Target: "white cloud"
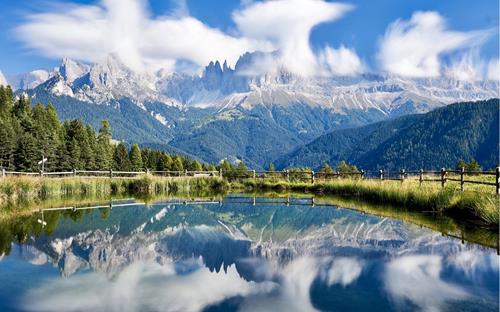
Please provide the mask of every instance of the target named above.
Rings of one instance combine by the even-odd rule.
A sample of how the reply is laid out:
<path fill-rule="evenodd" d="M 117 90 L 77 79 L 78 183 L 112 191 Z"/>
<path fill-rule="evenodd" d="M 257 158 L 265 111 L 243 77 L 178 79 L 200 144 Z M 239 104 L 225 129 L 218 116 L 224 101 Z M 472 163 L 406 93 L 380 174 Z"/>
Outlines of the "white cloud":
<path fill-rule="evenodd" d="M 493 59 L 488 63 L 487 72 L 487 79 L 495 81 L 499 81 L 500 79 L 500 59 L 496 58 L 498 59 Z"/>
<path fill-rule="evenodd" d="M 342 75 L 351 75 L 359 72 L 361 64 L 355 52 L 342 46 L 338 49 L 326 48 L 316 56 L 309 44 L 311 30 L 318 24 L 335 21 L 353 8 L 347 4 L 333 3 L 322 0 L 279 0 L 259 2 L 255 1 L 243 1 L 240 8 L 231 14 L 237 27 L 230 34 L 209 26 L 190 15 L 185 0 L 172 0 L 175 8 L 167 15 L 152 18 L 146 0 L 102 0 L 91 5 L 70 5 L 50 6 L 47 11 L 28 15 L 23 23 L 14 30 L 26 47 L 50 58 L 59 58 L 68 57 L 89 62 L 100 61 L 113 52 L 127 65 L 136 70 L 147 70 L 165 68 L 172 70 L 179 64 L 194 64 L 200 67 L 205 66 L 211 61 L 217 60 L 222 61 L 227 60 L 230 66 L 234 66 L 238 58 L 246 52 L 260 51 L 265 52 L 278 51 L 279 56 L 271 66 L 264 64 L 267 70 L 282 68 L 301 75 L 325 74 Z"/>
<path fill-rule="evenodd" d="M 439 13 L 430 11 L 431 12 L 415 12 L 412 16 L 410 20 L 398 20 L 392 23 L 388 28 L 380 43 L 380 48 L 378 54 L 378 58 L 381 64 L 382 69 L 388 72 L 402 76 L 415 77 L 436 77 L 441 74 L 442 66 L 442 56 L 454 51 L 476 47 L 484 42 L 484 40 L 492 33 L 489 31 L 481 31 L 461 32 L 449 30 L 444 19 Z"/>
<path fill-rule="evenodd" d="M 5 85 L 7 85 L 7 81 L 5 77 L 1 71 L 0 72 L 0 86 Z"/>
<path fill-rule="evenodd" d="M 444 75 L 450 78 L 465 81 L 475 81 L 482 80 L 485 76 L 486 65 L 484 61 L 480 59 L 478 51 L 475 48 L 473 51 L 469 51 L 464 53 L 458 58 L 451 61 L 450 65 L 446 66 L 443 71 Z"/>
<path fill-rule="evenodd" d="M 326 22 L 331 22 L 340 18 L 353 8 L 348 4 L 332 3 L 320 0 L 277 0 L 249 4 L 243 9 L 233 13 L 233 18 L 239 31 L 246 37 L 259 41 L 270 42 L 278 50 L 280 55 L 279 62 L 290 71 L 304 75 L 313 75 L 319 71 L 317 57 L 312 50 L 309 42 L 311 30 L 317 25 Z"/>
<path fill-rule="evenodd" d="M 183 16 L 187 13 L 180 0 L 178 8 L 173 15 L 151 18 L 145 0 L 104 0 L 97 5 L 64 5 L 53 11 L 28 15 L 25 23 L 16 28 L 15 31 L 28 48 L 39 52 L 45 56 L 53 58 L 68 57 L 91 62 L 99 61 L 111 53 L 118 55 L 123 62 L 133 69 L 139 70 L 164 67 L 172 68 L 177 60 L 187 60 L 203 66 L 212 60 L 227 60 L 231 64 L 235 63 L 238 56 L 247 51 L 266 48 L 266 43 L 253 42 L 245 38 L 230 36 L 219 30 L 208 26 L 193 17 Z"/>
<path fill-rule="evenodd" d="M 442 260 L 440 256 L 436 256 L 417 255 L 415 256 L 406 256 L 391 261 L 387 266 L 384 279 L 385 287 L 391 296 L 398 302 L 404 303 L 405 299 L 419 307 L 423 311 L 440 311 L 448 301 L 465 299 L 469 296 L 463 289 L 456 285 L 443 281 L 440 277 L 442 266 Z"/>
<path fill-rule="evenodd" d="M 354 50 L 341 46 L 337 49 L 327 47 L 320 53 L 319 57 L 319 61 L 322 66 L 326 71 L 327 76 L 329 74 L 336 76 L 350 76 L 362 73 L 364 71 L 364 67 L 360 59 Z"/>
<path fill-rule="evenodd" d="M 452 59 L 450 63 L 444 67 L 443 74 L 447 77 L 463 81 L 467 81 L 471 82 L 487 80 L 496 81 L 500 80 L 500 67 L 498 59 L 491 59 L 489 62 L 481 58 L 478 49 L 474 48 L 463 53 L 457 58 Z"/>

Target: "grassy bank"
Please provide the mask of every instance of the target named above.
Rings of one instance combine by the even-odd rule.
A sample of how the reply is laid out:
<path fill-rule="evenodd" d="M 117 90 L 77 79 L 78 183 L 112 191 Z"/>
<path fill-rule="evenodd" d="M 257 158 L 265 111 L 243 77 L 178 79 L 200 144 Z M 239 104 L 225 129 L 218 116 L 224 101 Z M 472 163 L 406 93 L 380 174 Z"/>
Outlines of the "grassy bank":
<path fill-rule="evenodd" d="M 52 198 L 85 197 L 133 196 L 138 197 L 180 193 L 193 193 L 210 195 L 216 192 L 222 192 L 230 189 L 234 191 L 283 191 L 331 195 L 335 195 L 347 199 L 355 199 L 374 204 L 387 204 L 403 209 L 419 212 L 436 212 L 458 220 L 477 221 L 490 226 L 499 226 L 499 201 L 498 196 L 488 191 L 470 191 L 462 192 L 457 189 L 456 185 L 450 183 L 442 190 L 440 183 L 425 183 L 420 187 L 417 181 L 408 180 L 403 183 L 396 181 L 354 180 L 345 179 L 328 181 L 319 181 L 315 183 L 288 182 L 280 180 L 256 180 L 250 179 L 237 182 L 228 182 L 224 179 L 216 177 L 155 177 L 147 175 L 137 178 L 81 178 L 77 177 L 65 178 L 12 177 L 0 179 L 0 206 L 11 206 L 26 207 L 25 202 L 44 201 Z"/>
<path fill-rule="evenodd" d="M 137 196 L 152 196 L 162 194 L 182 192 L 185 193 L 189 192 L 220 191 L 227 189 L 228 185 L 226 181 L 220 178 L 214 177 L 193 177 L 189 178 L 183 177 L 155 177 L 148 175 L 136 178 L 81 178 L 77 177 L 65 178 L 14 177 L 8 177 L 0 180 L 0 206 L 22 204 L 24 203 L 55 198 L 73 197 L 77 196 L 82 197 L 94 197 L 128 195 Z"/>
<path fill-rule="evenodd" d="M 406 181 L 405 183 L 394 181 L 355 180 L 344 179 L 325 182 L 307 183 L 279 181 L 249 180 L 241 182 L 240 186 L 248 190 L 265 190 L 282 191 L 303 192 L 317 194 L 328 194 L 346 198 L 358 199 L 369 203 L 380 204 L 388 204 L 410 210 L 416 211 L 435 212 L 461 220 L 479 221 L 487 225 L 498 226 L 499 222 L 499 199 L 497 195 L 485 192 L 476 192 L 472 191 L 462 192 L 458 190 L 451 184 L 443 189 L 439 183 L 430 183 L 419 186 L 417 182 Z"/>

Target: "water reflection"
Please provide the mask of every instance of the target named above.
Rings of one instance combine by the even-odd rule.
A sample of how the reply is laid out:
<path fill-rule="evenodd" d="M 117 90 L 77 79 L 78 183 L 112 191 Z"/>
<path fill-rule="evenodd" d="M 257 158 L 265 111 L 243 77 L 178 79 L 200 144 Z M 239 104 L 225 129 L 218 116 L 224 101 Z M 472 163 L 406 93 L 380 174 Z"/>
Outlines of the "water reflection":
<path fill-rule="evenodd" d="M 0 290 L 0 310 L 59 311 L 329 311 L 441 311 L 454 310 L 498 311 L 498 257 L 495 250 L 445 236 L 440 233 L 391 218 L 374 216 L 331 206 L 302 206 L 297 199 L 293 204 L 272 203 L 261 205 L 216 202 L 192 205 L 161 203 L 145 206 L 141 204 L 129 205 L 123 208 L 45 212 L 43 218 L 47 225 L 41 226 L 39 215 L 8 223 L 8 229 L 1 227 L 0 285 L 12 286 Z"/>

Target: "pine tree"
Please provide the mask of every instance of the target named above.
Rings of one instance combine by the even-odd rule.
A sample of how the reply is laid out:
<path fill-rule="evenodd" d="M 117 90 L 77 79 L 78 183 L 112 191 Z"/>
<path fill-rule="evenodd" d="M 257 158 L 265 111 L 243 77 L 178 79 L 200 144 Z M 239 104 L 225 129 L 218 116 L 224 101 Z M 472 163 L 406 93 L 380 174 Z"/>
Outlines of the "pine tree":
<path fill-rule="evenodd" d="M 89 149 L 89 155 L 87 159 L 86 169 L 90 170 L 94 170 L 97 169 L 96 160 L 97 154 L 96 156 L 98 143 L 97 142 L 96 134 L 93 127 L 89 125 L 86 126 L 86 131 Z"/>
<path fill-rule="evenodd" d="M 16 148 L 16 135 L 13 128 L 11 120 L 5 120 L 0 117 L 0 169 L 14 169 L 14 152 Z"/>
<path fill-rule="evenodd" d="M 189 170 L 194 171 L 203 171 L 203 168 L 201 164 L 198 160 L 194 160 L 191 164 L 190 168 L 189 169 Z"/>
<path fill-rule="evenodd" d="M 236 167 L 236 171 L 238 171 L 240 173 L 247 173 L 248 170 L 246 165 L 245 164 L 243 160 L 242 160 L 240 161 L 239 161 Z"/>
<path fill-rule="evenodd" d="M 320 170 L 319 169 L 319 173 L 328 174 L 332 174 L 334 171 L 333 170 L 328 163 L 324 163 L 324 164 Z"/>
<path fill-rule="evenodd" d="M 105 120 L 101 122 L 101 127 L 99 130 L 98 138 L 97 142 L 96 165 L 99 170 L 106 170 L 110 169 L 113 165 L 113 147 L 111 144 L 111 131 L 110 126 L 108 121 Z"/>
<path fill-rule="evenodd" d="M 143 170 L 143 162 L 141 154 L 141 150 L 137 144 L 133 144 L 131 148 L 130 154 L 130 158 L 131 170 L 134 171 L 139 171 Z"/>
<path fill-rule="evenodd" d="M 130 171 L 131 166 L 128 153 L 125 144 L 121 141 L 116 147 L 113 157 L 113 168 L 114 170 L 123 171 Z"/>
<path fill-rule="evenodd" d="M 16 169 L 19 170 L 28 172 L 29 171 L 38 171 L 38 167 L 37 163 L 40 155 L 37 154 L 37 151 L 35 139 L 31 133 L 25 132 L 27 133 L 23 133 L 18 142 L 16 148 L 14 152 L 14 164 Z"/>
<path fill-rule="evenodd" d="M 268 171 L 273 172 L 275 171 L 275 167 L 273 163 L 271 162 L 268 167 Z"/>
<path fill-rule="evenodd" d="M 183 171 L 184 169 L 183 161 L 182 160 L 180 156 L 177 155 L 173 158 L 172 165 L 171 169 L 174 171 Z"/>
<path fill-rule="evenodd" d="M 158 163 L 157 169 L 160 171 L 166 171 L 173 170 L 173 160 L 171 156 L 167 154 L 163 154 L 159 162 Z"/>

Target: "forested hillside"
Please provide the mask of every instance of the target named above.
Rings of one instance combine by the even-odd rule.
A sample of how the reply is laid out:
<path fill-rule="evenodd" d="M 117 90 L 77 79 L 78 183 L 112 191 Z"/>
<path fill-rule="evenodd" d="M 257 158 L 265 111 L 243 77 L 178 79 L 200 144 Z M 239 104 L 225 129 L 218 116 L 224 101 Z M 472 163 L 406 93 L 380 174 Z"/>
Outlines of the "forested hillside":
<path fill-rule="evenodd" d="M 335 164 L 344 159 L 364 169 L 375 169 L 398 170 L 402 168 L 410 169 L 427 168 L 454 167 L 459 159 L 470 160 L 475 158 L 483 168 L 491 168 L 498 165 L 499 159 L 499 99 L 492 99 L 487 101 L 469 102 L 453 104 L 424 114 L 411 115 L 362 127 L 335 131 L 322 136 L 310 143 L 279 159 L 276 163 L 279 168 L 291 166 L 306 166 L 317 168 L 326 162 Z"/>
<path fill-rule="evenodd" d="M 45 165 L 45 171 L 54 171 L 80 169 L 93 170 L 115 170 L 134 171 L 150 169 L 155 170 L 217 170 L 214 165 L 201 163 L 184 156 L 167 154 L 166 152 L 148 148 L 141 150 L 137 144 L 133 144 L 130 149 L 122 142 L 113 141 L 111 129 L 108 121 L 102 121 L 98 132 L 90 125 L 86 125 L 79 119 L 60 121 L 55 108 L 52 104 L 45 106 L 37 102 L 33 107 L 29 98 L 22 96 L 15 99 L 12 90 L 8 87 L 0 86 L 0 169 L 38 172 L 41 168 L 39 161 L 44 157 L 48 159 Z"/>

